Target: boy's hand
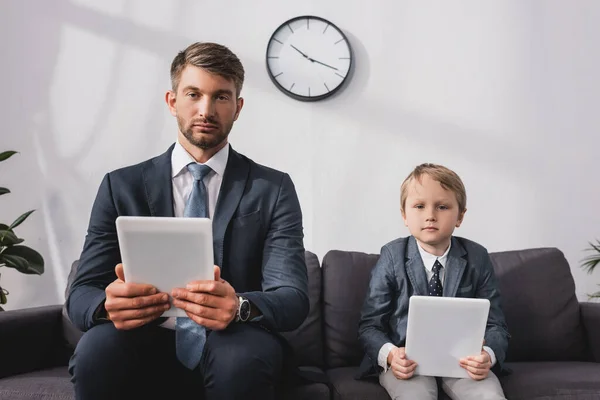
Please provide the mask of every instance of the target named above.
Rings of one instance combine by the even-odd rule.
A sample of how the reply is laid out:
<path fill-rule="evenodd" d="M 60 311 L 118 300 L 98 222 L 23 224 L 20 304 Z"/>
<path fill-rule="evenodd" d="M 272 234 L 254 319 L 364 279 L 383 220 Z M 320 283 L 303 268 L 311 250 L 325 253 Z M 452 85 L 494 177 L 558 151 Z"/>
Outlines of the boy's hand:
<path fill-rule="evenodd" d="M 412 360 L 407 360 L 404 347 L 399 348 L 395 347 L 388 355 L 388 359 L 387 360 L 394 375 L 397 379 L 406 380 L 412 377 L 417 366 L 416 362 Z"/>
<path fill-rule="evenodd" d="M 480 355 L 476 356 L 471 356 L 464 358 L 460 360 L 460 366 L 465 369 L 470 377 L 475 380 L 481 380 L 485 379 L 488 375 L 492 364 L 490 355 L 484 350 L 482 350 Z"/>

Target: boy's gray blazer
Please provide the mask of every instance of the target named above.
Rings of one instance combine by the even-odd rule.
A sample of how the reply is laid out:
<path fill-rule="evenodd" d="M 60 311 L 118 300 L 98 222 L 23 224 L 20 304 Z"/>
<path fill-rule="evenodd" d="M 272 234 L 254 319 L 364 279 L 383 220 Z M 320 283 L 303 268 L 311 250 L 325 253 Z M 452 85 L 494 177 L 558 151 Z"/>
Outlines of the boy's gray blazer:
<path fill-rule="evenodd" d="M 385 343 L 390 342 L 399 347 L 405 346 L 409 299 L 413 295 L 428 295 L 426 271 L 414 237 L 398 238 L 382 247 L 379 260 L 372 271 L 368 292 L 363 306 L 359 326 L 359 339 L 366 353 L 360 368 L 359 377 L 377 374 L 381 371 L 377 361 L 379 351 Z M 502 371 L 507 350 L 509 335 L 500 303 L 500 297 L 491 261 L 487 250 L 482 246 L 470 240 L 453 236 L 445 270 L 443 297 L 487 298 L 491 303 L 485 335 L 485 345 L 491 348 L 495 354 L 497 362 L 493 370 Z"/>

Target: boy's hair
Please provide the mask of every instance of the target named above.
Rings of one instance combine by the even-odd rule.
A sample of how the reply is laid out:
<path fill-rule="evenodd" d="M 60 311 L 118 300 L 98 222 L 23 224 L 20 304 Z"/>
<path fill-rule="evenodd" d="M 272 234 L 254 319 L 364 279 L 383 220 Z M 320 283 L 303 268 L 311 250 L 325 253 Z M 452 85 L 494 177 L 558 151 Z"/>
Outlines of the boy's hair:
<path fill-rule="evenodd" d="M 443 166 L 429 163 L 425 163 L 416 167 L 403 182 L 401 188 L 401 210 L 404 214 L 406 200 L 408 195 L 408 185 L 414 180 L 421 181 L 421 177 L 426 174 L 436 181 L 438 181 L 445 190 L 449 190 L 455 194 L 459 208 L 459 213 L 463 213 L 466 209 L 466 191 L 463 183 L 460 177 L 453 171 Z"/>
<path fill-rule="evenodd" d="M 229 80 L 234 82 L 236 89 L 236 96 L 239 97 L 243 85 L 245 72 L 242 64 L 238 57 L 230 50 L 226 47 L 219 44 L 207 42 L 198 42 L 192 44 L 182 51 L 177 54 L 172 63 L 170 72 L 171 78 L 172 90 L 176 92 L 177 90 L 183 69 L 188 65 L 192 65 L 207 71 L 207 72 L 221 76 Z"/>

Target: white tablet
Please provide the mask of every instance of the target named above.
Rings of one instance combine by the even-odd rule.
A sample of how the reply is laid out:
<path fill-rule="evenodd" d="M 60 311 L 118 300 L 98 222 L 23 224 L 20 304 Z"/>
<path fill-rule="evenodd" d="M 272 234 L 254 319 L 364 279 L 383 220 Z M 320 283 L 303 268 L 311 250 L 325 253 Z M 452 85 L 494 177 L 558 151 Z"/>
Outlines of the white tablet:
<path fill-rule="evenodd" d="M 196 280 L 214 280 L 213 242 L 212 237 L 212 221 L 207 218 L 136 217 L 130 216 L 122 216 L 117 218 L 116 225 L 125 278 L 126 282 L 151 284 L 159 290 L 170 294 L 171 290 L 178 287 L 183 288 L 190 282 Z M 186 316 L 184 311 L 173 306 L 168 310 L 164 312 L 162 316 Z"/>
<path fill-rule="evenodd" d="M 489 300 L 485 299 L 462 298 L 423 296 L 411 296 L 409 303 L 407 334 L 405 349 L 407 358 L 416 361 L 418 365 L 415 371 L 415 375 L 462 378 L 469 377 L 466 370 L 459 366 L 459 359 L 481 353 L 490 305 Z"/>

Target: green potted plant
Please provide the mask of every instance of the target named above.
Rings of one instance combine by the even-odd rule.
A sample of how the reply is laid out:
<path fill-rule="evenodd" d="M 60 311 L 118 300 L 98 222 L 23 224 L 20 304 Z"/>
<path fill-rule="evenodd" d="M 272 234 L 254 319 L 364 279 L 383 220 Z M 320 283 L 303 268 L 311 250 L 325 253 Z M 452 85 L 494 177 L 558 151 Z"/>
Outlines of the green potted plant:
<path fill-rule="evenodd" d="M 35 210 L 30 210 L 20 216 L 13 222 L 9 226 L 0 222 L 0 267 L 8 267 L 13 268 L 22 273 L 27 274 L 36 274 L 41 275 L 44 271 L 44 259 L 38 252 L 28 247 L 21 244 L 25 241 L 17 236 L 14 229 L 26 220 Z M 6 304 L 8 292 L 0 286 L 0 311 L 3 311 L 1 305 Z M 4 161 L 18 152 L 13 151 L 0 152 L 0 162 Z M 10 193 L 9 189 L 0 186 L 0 195 L 4 195 Z"/>
<path fill-rule="evenodd" d="M 597 265 L 600 264 L 600 240 L 597 240 L 596 244 L 590 242 L 590 248 L 585 250 L 593 252 L 595 253 L 585 258 L 583 261 L 582 267 L 590 274 L 592 273 Z M 599 291 L 587 296 L 591 299 L 596 298 L 600 298 L 600 291 Z"/>

